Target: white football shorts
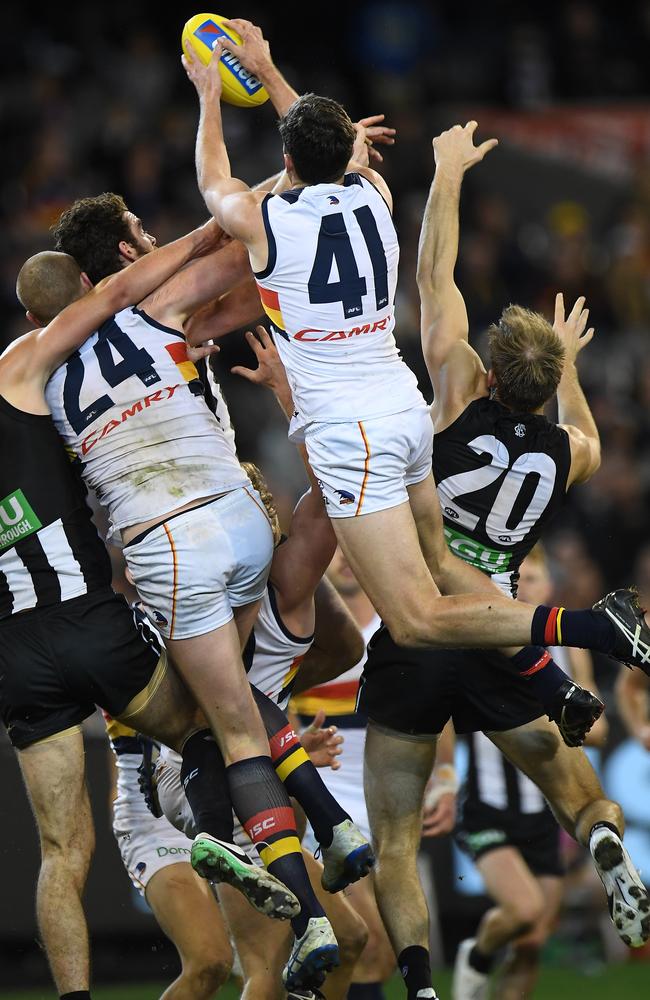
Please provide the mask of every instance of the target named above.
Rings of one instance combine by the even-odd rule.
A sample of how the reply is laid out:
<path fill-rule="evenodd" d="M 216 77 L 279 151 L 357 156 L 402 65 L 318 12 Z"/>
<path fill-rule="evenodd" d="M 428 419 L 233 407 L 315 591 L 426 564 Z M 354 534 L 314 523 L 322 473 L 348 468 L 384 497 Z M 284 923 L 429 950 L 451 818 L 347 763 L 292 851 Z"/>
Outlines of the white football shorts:
<path fill-rule="evenodd" d="M 319 482 L 330 518 L 352 517 L 391 508 L 408 501 L 407 487 L 423 481 L 432 470 L 433 425 L 428 407 L 422 405 L 403 412 L 362 421 L 331 423 L 312 423 L 306 428 L 305 441 L 311 466 Z"/>
<path fill-rule="evenodd" d="M 273 549 L 273 536 L 269 520 L 259 494 L 250 486 L 236 489 L 219 498 L 170 517 L 162 523 L 146 531 L 124 547 L 125 558 L 146 611 L 165 638 L 182 639 L 205 634 L 222 626 L 233 618 L 233 608 L 259 600 L 264 595 Z"/>
<path fill-rule="evenodd" d="M 137 765 L 131 768 L 120 767 L 118 796 L 113 805 L 113 830 L 124 864 L 133 884 L 141 894 L 145 896 L 147 884 L 157 872 L 170 865 L 181 862 L 190 863 L 192 843 L 185 835 L 174 827 L 165 817 L 157 818 L 150 813 L 138 786 L 138 775 L 136 767 L 142 759 L 139 755 L 135 758 Z"/>

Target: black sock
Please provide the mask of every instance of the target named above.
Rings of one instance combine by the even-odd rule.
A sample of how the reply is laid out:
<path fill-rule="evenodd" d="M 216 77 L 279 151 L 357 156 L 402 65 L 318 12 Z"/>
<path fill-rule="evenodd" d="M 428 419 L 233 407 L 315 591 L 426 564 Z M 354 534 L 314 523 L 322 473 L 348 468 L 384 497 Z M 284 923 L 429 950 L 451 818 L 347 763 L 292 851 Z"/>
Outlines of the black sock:
<path fill-rule="evenodd" d="M 585 610 L 571 611 L 558 607 L 538 606 L 534 613 L 531 628 L 531 640 L 533 644 L 546 646 L 557 645 L 564 645 L 590 649 L 605 653 L 611 653 L 616 643 L 616 632 L 613 623 L 601 612 L 597 612 L 590 609 Z"/>
<path fill-rule="evenodd" d="M 570 681 L 569 677 L 555 662 L 547 650 L 538 646 L 528 646 L 519 651 L 511 660 L 513 665 L 521 677 L 525 678 L 531 691 L 544 707 L 550 705 L 559 687 L 566 681 Z"/>
<path fill-rule="evenodd" d="M 607 821 L 599 821 L 594 824 L 591 829 L 589 834 L 588 843 L 591 839 L 591 838 L 595 831 L 601 828 L 605 828 L 608 829 L 614 833 L 621 839 L 621 834 L 618 828 L 613 824 Z"/>
<path fill-rule="evenodd" d="M 347 1000 L 385 1000 L 385 994 L 381 983 L 370 983 L 366 984 L 352 983 L 349 988 L 347 996 Z"/>
<path fill-rule="evenodd" d="M 91 993 L 87 990 L 81 990 L 77 991 L 69 992 L 60 996 L 60 1000 L 91 1000 Z"/>
<path fill-rule="evenodd" d="M 323 847 L 331 846 L 333 835 L 333 827 L 350 818 L 329 791 L 312 763 L 283 711 L 268 697 L 251 684 L 251 688 L 267 732 L 273 765 L 288 794 L 300 804 L 313 828 L 316 838 Z"/>
<path fill-rule="evenodd" d="M 265 867 L 295 894 L 301 905 L 301 913 L 290 922 L 297 937 L 303 934 L 311 917 L 324 916 L 324 912 L 313 891 L 305 865 L 295 825 L 295 818 L 288 794 L 276 774 L 269 757 L 260 756 L 236 762 L 226 769 L 233 807 L 245 830 L 257 848 Z"/>
<path fill-rule="evenodd" d="M 190 737 L 185 743 L 182 750 L 181 780 L 193 815 L 197 833 L 207 833 L 218 839 L 230 843 L 234 840 L 232 808 L 225 765 L 221 752 L 209 729 L 203 729 Z"/>
<path fill-rule="evenodd" d="M 481 974 L 488 975 L 495 964 L 496 958 L 496 954 L 491 955 L 487 955 L 478 949 L 476 943 L 469 952 L 468 961 L 469 965 L 476 971 Z"/>
<path fill-rule="evenodd" d="M 432 987 L 432 983 L 430 967 L 430 959 L 428 950 L 420 946 L 409 946 L 398 955 L 398 966 L 405 983 L 407 991 L 408 1000 L 415 1000 L 419 991 Z"/>

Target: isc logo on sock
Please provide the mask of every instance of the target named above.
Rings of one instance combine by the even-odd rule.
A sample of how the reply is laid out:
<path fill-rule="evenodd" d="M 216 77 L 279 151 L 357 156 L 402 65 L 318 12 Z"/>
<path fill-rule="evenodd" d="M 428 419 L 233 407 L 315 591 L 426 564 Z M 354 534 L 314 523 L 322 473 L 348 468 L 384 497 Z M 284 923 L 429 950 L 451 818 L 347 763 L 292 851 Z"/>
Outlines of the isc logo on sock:
<path fill-rule="evenodd" d="M 258 838 L 262 837 L 264 833 L 272 829 L 276 826 L 276 819 L 273 817 L 267 817 L 267 818 L 251 827 L 249 834 L 254 841 Z"/>
<path fill-rule="evenodd" d="M 291 729 L 280 737 L 279 744 L 280 750 L 293 741 L 297 740 L 297 736 L 295 732 Z"/>

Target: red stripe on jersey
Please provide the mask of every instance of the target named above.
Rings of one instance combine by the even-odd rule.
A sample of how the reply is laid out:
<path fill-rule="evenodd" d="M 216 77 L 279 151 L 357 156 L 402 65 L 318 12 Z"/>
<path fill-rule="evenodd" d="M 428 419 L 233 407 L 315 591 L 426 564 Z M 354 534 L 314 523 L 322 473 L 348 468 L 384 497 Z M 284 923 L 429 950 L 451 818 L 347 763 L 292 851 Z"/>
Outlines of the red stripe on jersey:
<path fill-rule="evenodd" d="M 266 840 L 270 835 L 286 831 L 295 832 L 295 816 L 291 807 L 276 807 L 278 808 L 263 811 L 256 814 L 243 824 L 245 830 L 252 841 L 256 844 Z"/>
<path fill-rule="evenodd" d="M 259 294 L 260 292 L 260 298 L 263 304 L 274 310 L 281 311 L 280 306 L 278 293 L 272 290 L 264 288 L 262 285 L 258 284 Z"/>
<path fill-rule="evenodd" d="M 183 341 L 179 341 L 174 343 L 165 345 L 165 348 L 174 362 L 177 365 L 188 361 L 187 352 L 187 344 Z"/>

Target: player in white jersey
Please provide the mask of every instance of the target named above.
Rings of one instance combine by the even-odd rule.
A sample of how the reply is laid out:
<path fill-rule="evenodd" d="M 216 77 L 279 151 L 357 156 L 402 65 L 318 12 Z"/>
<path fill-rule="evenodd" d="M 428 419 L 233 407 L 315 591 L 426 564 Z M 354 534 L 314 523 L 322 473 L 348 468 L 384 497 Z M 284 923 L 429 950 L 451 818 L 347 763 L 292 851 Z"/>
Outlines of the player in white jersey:
<path fill-rule="evenodd" d="M 297 99 L 279 123 L 287 173 L 294 188 L 275 197 L 253 191 L 232 175 L 221 126 L 219 58 L 234 45 L 226 38 L 218 39 L 209 67 L 198 63 L 187 46 L 182 62 L 200 97 L 200 119 L 197 140 L 197 174 L 206 205 L 227 232 L 245 243 L 295 396 L 294 431 L 303 433 L 314 471 L 319 478 L 339 542 L 355 574 L 397 643 L 418 647 L 513 647 L 534 641 L 545 623 L 544 610 L 505 600 L 486 577 L 452 555 L 445 545 L 439 504 L 430 465 L 432 427 L 414 378 L 397 353 L 392 332 L 398 246 L 392 221 L 390 191 L 380 175 L 368 168 L 366 137 L 356 129 L 343 108 L 334 101 L 311 94 Z M 641 665 L 650 663 L 650 629 L 631 592 L 622 592 L 594 612 L 563 612 L 563 644 L 594 646 Z M 479 162 L 497 141 L 490 140 L 471 150 L 469 163 Z M 558 690 L 567 677 L 554 665 L 546 664 L 547 677 L 554 676 Z M 241 62 L 246 65 L 246 44 L 236 50 Z M 442 598 L 439 592 L 464 595 Z"/>
<path fill-rule="evenodd" d="M 86 371 L 80 356 L 74 355 L 64 377 L 55 379 L 48 392 L 62 435 L 107 503 L 112 520 L 127 547 L 127 559 L 137 585 L 162 631 L 166 633 L 176 661 L 213 729 L 219 735 L 226 760 L 230 798 L 242 822 L 254 825 L 260 812 L 273 830 L 272 843 L 265 861 L 296 889 L 295 893 L 272 883 L 277 897 L 260 905 L 273 906 L 277 915 L 291 918 L 305 956 L 305 976 L 321 978 L 321 967 L 336 961 L 336 946 L 328 924 L 310 886 L 301 856 L 290 802 L 269 761 L 266 735 L 245 679 L 239 643 L 246 640 L 265 587 L 272 547 L 272 534 L 266 512 L 234 459 L 230 463 L 222 432 L 202 400 L 203 412 L 196 408 L 194 371 L 187 372 L 187 358 L 174 355 L 173 346 L 184 348 L 182 321 L 201 302 L 214 297 L 226 277 L 212 261 L 200 261 L 139 304 L 140 310 L 122 312 L 98 329 Z M 201 838 L 203 853 L 209 848 L 214 860 L 212 877 L 232 879 L 241 886 L 260 883 L 247 872 L 247 859 L 233 846 L 208 836 Z M 162 500 L 149 510 L 159 516 L 146 519 L 137 497 L 141 484 L 152 479 Z M 112 461 L 119 436 L 130 449 L 128 475 L 119 479 Z M 202 740 L 195 736 L 182 747 L 190 775 L 196 768 L 190 763 L 202 754 Z M 202 439 L 201 457 L 192 441 L 193 424 L 182 416 L 196 417 Z M 134 523 L 127 525 L 129 497 L 136 511 Z M 154 421 L 150 420 L 153 407 L 170 407 Z M 88 438 L 94 420 L 99 430 L 97 441 Z M 221 251 L 230 259 L 239 252 L 232 246 Z M 131 420 L 141 428 L 140 437 L 132 433 Z M 162 384 L 150 394 L 142 386 Z M 183 449 L 195 459 L 184 463 Z M 151 339 L 137 343 L 146 330 Z M 84 389 L 91 399 L 79 399 Z M 184 617 L 177 604 L 190 612 Z"/>
<path fill-rule="evenodd" d="M 340 767 L 324 772 L 323 780 L 332 793 L 350 814 L 362 831 L 370 835 L 369 824 L 364 792 L 363 766 L 367 719 L 356 711 L 359 682 L 366 657 L 365 652 L 357 664 L 331 681 L 316 686 L 293 698 L 292 708 L 306 725 L 311 715 L 321 706 L 329 722 L 335 725 L 346 737 L 341 748 Z M 377 907 L 372 878 L 349 888 L 347 892 L 349 902 L 362 917 L 368 929 L 368 942 L 355 968 L 349 994 L 350 1000 L 357 996 L 370 1000 L 383 997 L 382 985 L 392 974 L 395 967 L 395 956 Z M 334 585 L 361 629 L 366 644 L 382 623 L 354 577 L 341 551 L 337 549 L 327 574 L 329 581 Z"/>

